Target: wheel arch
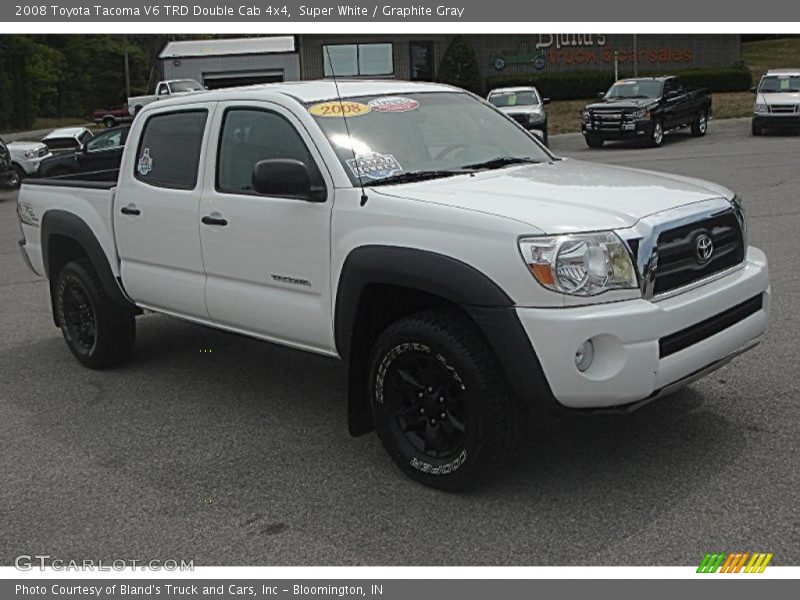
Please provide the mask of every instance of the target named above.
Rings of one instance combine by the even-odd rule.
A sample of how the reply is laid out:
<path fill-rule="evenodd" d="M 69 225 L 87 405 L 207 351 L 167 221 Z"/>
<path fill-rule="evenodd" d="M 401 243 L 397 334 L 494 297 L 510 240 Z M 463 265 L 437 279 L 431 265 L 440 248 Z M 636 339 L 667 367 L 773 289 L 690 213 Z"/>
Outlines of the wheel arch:
<path fill-rule="evenodd" d="M 538 359 L 514 309 L 515 303 L 500 286 L 483 272 L 459 260 L 431 251 L 391 246 L 369 245 L 352 250 L 343 264 L 338 283 L 334 316 L 334 333 L 338 353 L 348 364 L 348 424 L 351 435 L 360 435 L 373 430 L 371 409 L 367 392 L 368 357 L 375 339 L 386 326 L 400 318 L 424 309 L 448 307 L 465 312 L 478 327 L 496 356 L 505 375 L 512 393 L 524 400 L 533 400 L 543 389 L 550 400 L 552 396 Z"/>
<path fill-rule="evenodd" d="M 123 292 L 113 272 L 103 249 L 90 227 L 79 217 L 64 210 L 50 210 L 44 214 L 41 224 L 41 238 L 43 263 L 45 274 L 49 281 L 51 302 L 55 325 L 59 326 L 55 304 L 55 293 L 58 274 L 65 264 L 79 258 L 88 258 L 98 276 L 105 291 L 114 303 L 131 308 L 134 308 Z"/>

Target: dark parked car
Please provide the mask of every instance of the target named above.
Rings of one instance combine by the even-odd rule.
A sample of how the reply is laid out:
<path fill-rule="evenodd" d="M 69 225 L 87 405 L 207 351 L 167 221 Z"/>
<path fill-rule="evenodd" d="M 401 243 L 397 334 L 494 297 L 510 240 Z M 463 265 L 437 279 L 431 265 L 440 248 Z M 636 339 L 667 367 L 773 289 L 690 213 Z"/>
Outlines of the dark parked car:
<path fill-rule="evenodd" d="M 582 117 L 582 131 L 588 146 L 592 148 L 601 148 L 606 140 L 642 140 L 654 147 L 661 146 L 665 132 L 683 127 L 691 127 L 692 135 L 697 137 L 705 135 L 711 111 L 711 97 L 707 90 L 694 90 L 686 88 L 679 77 L 672 76 L 621 79 L 605 92 L 599 94 L 599 101 L 585 107 Z"/>
<path fill-rule="evenodd" d="M 38 177 L 55 177 L 70 174 L 85 173 L 119 168 L 122 154 L 129 130 L 128 125 L 105 130 L 88 140 L 83 146 L 72 153 L 61 154 L 43 160 L 39 167 Z"/>
<path fill-rule="evenodd" d="M 0 137 L 0 187 L 6 187 L 11 185 L 12 174 L 14 175 L 11 164 L 10 154 L 4 141 Z"/>

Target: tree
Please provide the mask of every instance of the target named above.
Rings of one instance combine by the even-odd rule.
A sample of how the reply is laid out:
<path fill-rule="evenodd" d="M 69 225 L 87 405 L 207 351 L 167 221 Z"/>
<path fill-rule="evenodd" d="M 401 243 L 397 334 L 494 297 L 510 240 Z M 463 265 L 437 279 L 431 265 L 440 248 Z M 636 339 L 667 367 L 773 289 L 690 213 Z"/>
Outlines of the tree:
<path fill-rule="evenodd" d="M 440 81 L 452 85 L 477 93 L 482 93 L 482 83 L 475 52 L 472 46 L 464 36 L 458 35 L 452 39 L 441 60 L 438 72 Z"/>

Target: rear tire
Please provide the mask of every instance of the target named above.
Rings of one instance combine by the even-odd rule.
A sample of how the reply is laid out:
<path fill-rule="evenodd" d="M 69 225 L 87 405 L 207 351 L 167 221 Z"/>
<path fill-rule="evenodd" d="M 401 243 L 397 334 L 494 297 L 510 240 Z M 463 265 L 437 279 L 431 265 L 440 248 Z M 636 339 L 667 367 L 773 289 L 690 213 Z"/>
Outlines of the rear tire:
<path fill-rule="evenodd" d="M 514 453 L 523 411 L 507 392 L 504 378 L 494 355 L 474 322 L 459 311 L 444 309 L 423 312 L 406 317 L 390 325 L 378 338 L 372 350 L 368 386 L 377 433 L 386 450 L 399 467 L 411 478 L 428 486 L 451 491 L 472 488 L 499 472 Z"/>
<path fill-rule="evenodd" d="M 701 111 L 698 116 L 696 120 L 691 124 L 691 132 L 692 136 L 697 137 L 701 137 L 705 135 L 707 131 L 708 119 L 706 111 Z"/>
<path fill-rule="evenodd" d="M 593 134 L 586 134 L 584 135 L 586 143 L 589 148 L 596 149 L 602 148 L 604 144 L 604 140 L 600 137 Z"/>
<path fill-rule="evenodd" d="M 58 274 L 55 291 L 55 305 L 56 315 L 69 349 L 81 364 L 91 369 L 101 369 L 118 365 L 129 356 L 135 340 L 135 319 L 133 311 L 114 303 L 107 294 L 89 259 L 81 259 L 66 264 Z"/>
<path fill-rule="evenodd" d="M 116 120 L 112 117 L 108 117 L 104 118 L 103 123 L 106 128 L 111 128 L 115 126 L 116 124 Z"/>

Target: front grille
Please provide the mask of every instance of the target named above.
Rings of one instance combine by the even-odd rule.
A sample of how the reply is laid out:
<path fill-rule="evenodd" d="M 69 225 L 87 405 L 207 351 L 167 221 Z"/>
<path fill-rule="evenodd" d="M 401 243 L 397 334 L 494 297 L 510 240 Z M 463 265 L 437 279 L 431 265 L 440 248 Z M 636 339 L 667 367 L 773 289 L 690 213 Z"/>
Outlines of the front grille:
<path fill-rule="evenodd" d="M 774 114 L 794 114 L 797 110 L 797 105 L 779 105 L 770 105 L 770 112 Z"/>
<path fill-rule="evenodd" d="M 526 124 L 528 120 L 527 115 L 523 114 L 514 114 L 510 116 L 517 122 L 522 124 Z"/>
<path fill-rule="evenodd" d="M 49 151 L 47 147 L 48 146 L 43 146 L 37 149 L 37 157 L 41 158 L 47 155 Z"/>
<path fill-rule="evenodd" d="M 624 116 L 622 112 L 595 112 L 591 114 L 593 126 L 595 130 L 620 130 Z"/>
<path fill-rule="evenodd" d="M 759 294 L 717 315 L 674 333 L 659 339 L 659 357 L 663 358 L 678 352 L 715 335 L 749 317 L 762 309 L 763 305 L 763 294 Z"/>
<path fill-rule="evenodd" d="M 656 245 L 658 259 L 656 264 L 653 294 L 657 295 L 682 287 L 740 264 L 744 259 L 745 250 L 741 226 L 733 210 L 726 210 L 711 217 L 686 225 L 664 231 L 659 235 Z M 698 243 L 705 236 L 709 237 L 714 248 L 709 258 L 704 259 L 699 250 Z"/>

